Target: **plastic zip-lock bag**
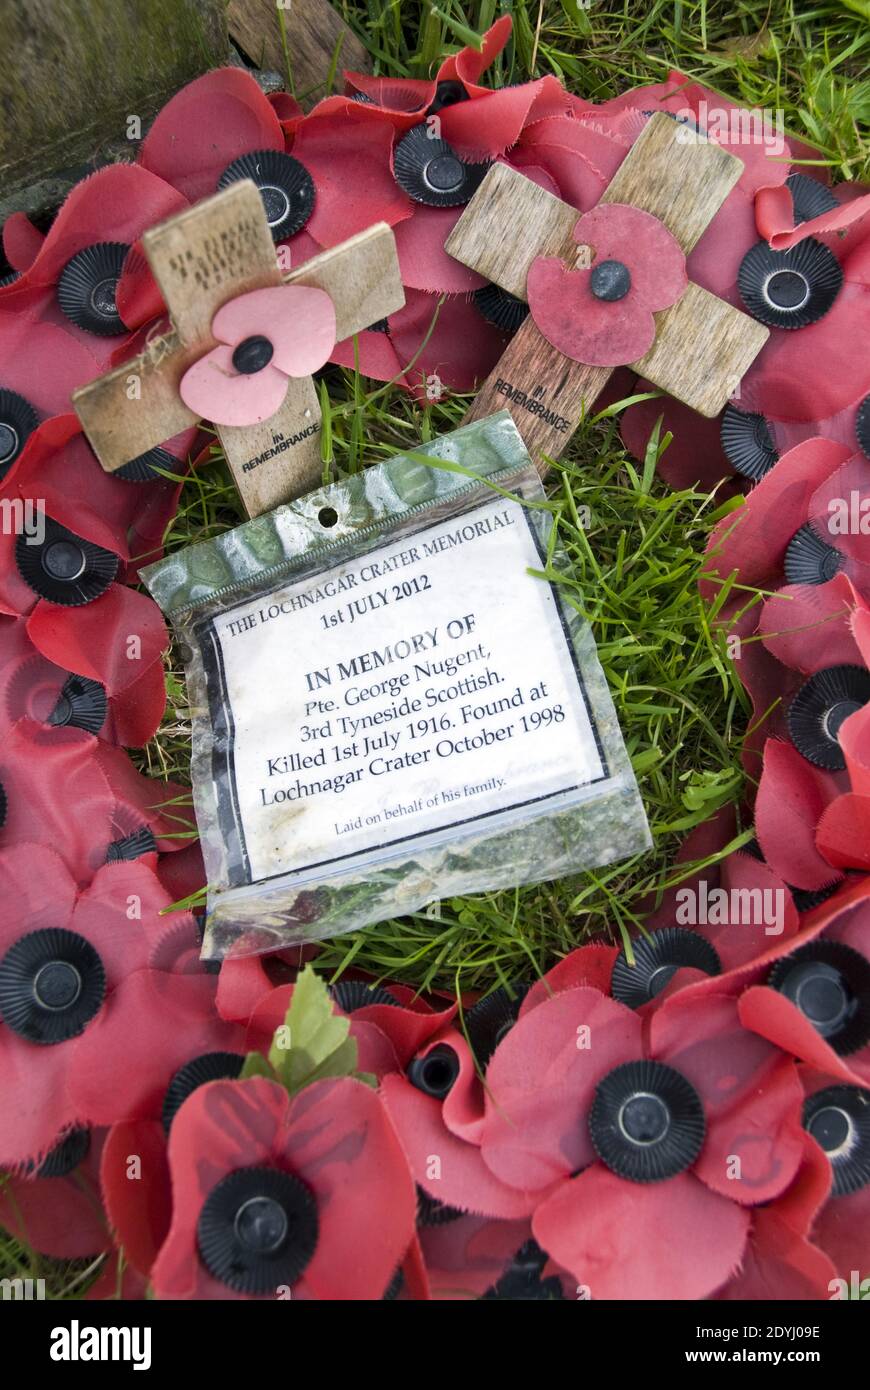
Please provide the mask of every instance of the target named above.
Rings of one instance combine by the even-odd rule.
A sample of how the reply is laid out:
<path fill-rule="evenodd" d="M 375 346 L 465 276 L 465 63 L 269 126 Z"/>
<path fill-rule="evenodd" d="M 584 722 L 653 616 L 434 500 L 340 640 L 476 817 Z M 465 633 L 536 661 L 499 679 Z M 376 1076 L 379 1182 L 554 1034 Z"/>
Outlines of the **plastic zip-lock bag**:
<path fill-rule="evenodd" d="M 279 508 L 144 570 L 145 582 L 176 628 L 185 660 L 192 719 L 192 791 L 209 882 L 205 955 L 255 953 L 338 934 L 418 910 L 433 900 L 549 879 L 636 855 L 651 843 L 646 819 L 589 626 L 543 577 L 552 522 L 538 474 L 509 415 L 503 411 Z"/>

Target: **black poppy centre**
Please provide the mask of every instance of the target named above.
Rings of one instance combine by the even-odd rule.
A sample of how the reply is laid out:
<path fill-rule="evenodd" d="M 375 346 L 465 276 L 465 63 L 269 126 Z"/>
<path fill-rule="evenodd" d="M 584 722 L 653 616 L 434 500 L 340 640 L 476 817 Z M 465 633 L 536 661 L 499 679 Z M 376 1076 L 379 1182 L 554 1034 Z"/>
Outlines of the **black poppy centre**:
<path fill-rule="evenodd" d="M 860 1087 L 849 1085 L 835 1085 L 813 1093 L 804 1101 L 803 1126 L 827 1155 L 833 1171 L 832 1197 L 848 1196 L 870 1184 L 870 1095 Z"/>
<path fill-rule="evenodd" d="M 58 1044 L 80 1034 L 99 1010 L 105 997 L 106 979 L 101 958 L 90 942 L 78 934 L 62 928 L 49 928 L 30 932 L 13 944 L 0 963 L 0 1016 L 13 1031 L 31 1042 L 44 1045 Z"/>
<path fill-rule="evenodd" d="M 631 946 L 635 962 L 630 964 L 625 949 L 621 950 L 613 966 L 611 989 L 614 998 L 632 1008 L 639 1008 L 660 994 L 681 968 L 694 968 L 710 976 L 721 974 L 721 961 L 714 947 L 702 935 L 682 928 L 667 928 L 653 933 L 650 938 L 640 938 Z"/>
<path fill-rule="evenodd" d="M 611 1071 L 598 1085 L 588 1119 L 589 1134 L 598 1157 L 615 1174 L 630 1181 L 645 1183 L 666 1180 L 686 1170 L 695 1162 L 703 1145 L 706 1127 L 702 1103 L 695 1089 L 681 1073 L 661 1062 L 637 1061 L 623 1064 Z"/>
<path fill-rule="evenodd" d="M 470 163 L 463 160 L 447 142 L 435 137 L 429 127 L 424 124 L 413 128 L 404 135 L 396 147 L 394 158 L 394 176 L 399 185 L 414 201 L 433 206 L 458 206 L 468 202 L 490 167 L 490 162 Z"/>
<path fill-rule="evenodd" d="M 233 366 L 237 372 L 243 375 L 252 375 L 264 369 L 271 362 L 274 352 L 273 345 L 269 339 L 262 335 L 253 335 L 246 338 L 235 347 L 232 356 Z"/>
<path fill-rule="evenodd" d="M 443 1099 L 449 1093 L 459 1076 L 460 1066 L 458 1055 L 453 1048 L 446 1044 L 438 1044 L 423 1056 L 414 1058 L 410 1064 L 407 1071 L 408 1079 L 414 1087 L 432 1098 Z"/>
<path fill-rule="evenodd" d="M 870 1040 L 870 964 L 862 954 L 841 942 L 820 940 L 808 944 L 776 963 L 768 978 L 768 984 L 791 1000 L 808 1021 L 839 1055 L 847 1055 L 860 1049 Z"/>
<path fill-rule="evenodd" d="M 197 1225 L 198 1248 L 204 1265 L 215 1278 L 237 1292 L 252 1294 L 274 1294 L 278 1286 L 295 1284 L 309 1264 L 317 1246 L 319 1231 L 317 1205 L 311 1192 L 299 1178 L 273 1167 L 248 1167 L 229 1174 L 214 1186 L 203 1204 Z"/>
<path fill-rule="evenodd" d="M 593 265 L 590 277 L 590 288 L 594 297 L 605 302 L 615 302 L 625 298 L 631 287 L 631 276 L 627 266 L 618 260 L 605 260 Z"/>

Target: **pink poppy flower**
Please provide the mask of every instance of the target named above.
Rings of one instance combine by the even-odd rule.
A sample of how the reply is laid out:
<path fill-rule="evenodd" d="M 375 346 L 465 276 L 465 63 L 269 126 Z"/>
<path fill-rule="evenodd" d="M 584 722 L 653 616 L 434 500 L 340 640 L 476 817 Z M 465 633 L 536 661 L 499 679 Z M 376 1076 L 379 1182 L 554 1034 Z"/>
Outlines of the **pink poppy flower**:
<path fill-rule="evenodd" d="M 157 1298 L 275 1298 L 282 1287 L 290 1290 L 293 1299 L 381 1300 L 414 1236 L 415 1196 L 404 1155 L 377 1093 L 351 1079 L 315 1082 L 293 1098 L 277 1083 L 257 1078 L 240 1082 L 215 1081 L 198 1089 L 186 1100 L 175 1118 L 168 1142 L 173 1201 L 172 1226 L 151 1270 Z"/>
<path fill-rule="evenodd" d="M 335 345 L 336 321 L 334 304 L 324 290 L 302 286 L 291 285 L 277 288 L 257 290 L 236 297 L 219 309 L 212 321 L 212 333 L 220 343 L 185 372 L 178 387 L 184 402 L 196 413 L 219 424 L 243 427 L 270 418 L 280 407 L 286 394 L 288 378 L 306 377 L 324 365 Z"/>
<path fill-rule="evenodd" d="M 640 359 L 652 344 L 656 332 L 653 312 L 672 306 L 686 288 L 685 257 L 676 240 L 657 219 L 639 209 L 619 204 L 602 204 L 580 217 L 572 235 L 580 246 L 590 246 L 594 256 L 590 270 L 570 270 L 556 257 L 539 257 L 532 263 L 527 286 L 530 311 L 539 329 L 553 346 L 580 362 L 602 366 L 620 366 Z"/>

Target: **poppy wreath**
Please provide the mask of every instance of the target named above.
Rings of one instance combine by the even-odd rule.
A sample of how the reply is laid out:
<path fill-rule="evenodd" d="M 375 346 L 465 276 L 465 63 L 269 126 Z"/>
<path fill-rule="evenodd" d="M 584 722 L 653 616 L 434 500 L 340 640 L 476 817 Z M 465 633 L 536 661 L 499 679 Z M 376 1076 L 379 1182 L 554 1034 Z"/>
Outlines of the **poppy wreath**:
<path fill-rule="evenodd" d="M 87 1298 L 340 1299 L 815 1299 L 866 1266 L 870 1180 L 870 359 L 853 348 L 870 329 L 870 195 L 856 185 L 831 185 L 800 140 L 734 146 L 745 172 L 688 258 L 638 210 L 596 205 L 653 111 L 703 129 L 706 108 L 740 110 L 679 73 L 599 105 L 570 95 L 554 76 L 497 90 L 482 80 L 511 35 L 507 16 L 423 81 L 345 73 L 345 89 L 305 113 L 286 92 L 266 96 L 242 69 L 219 69 L 186 86 L 158 113 L 133 162 L 101 169 L 74 187 L 45 234 L 19 213 L 5 221 L 0 299 L 0 499 L 24 524 L 0 537 L 0 1070 L 0 1225 L 45 1256 L 102 1261 Z M 641 907 L 645 926 L 630 943 L 582 945 L 537 979 L 456 1001 L 350 972 L 329 990 L 310 965 L 315 947 L 224 960 L 219 971 L 199 959 L 200 923 L 184 906 L 204 880 L 188 790 L 139 773 L 126 750 L 145 746 L 164 718 L 166 625 L 137 583 L 140 566 L 159 558 L 187 476 L 211 450 L 207 431 L 189 430 L 106 475 L 71 412 L 70 392 L 138 353 L 168 319 L 140 245 L 145 230 L 242 177 L 255 181 L 285 270 L 382 220 L 394 228 L 406 306 L 345 343 L 323 315 L 316 356 L 428 401 L 477 388 L 529 311 L 566 351 L 592 362 L 601 303 L 589 274 L 537 261 L 526 306 L 444 253 L 444 241 L 493 160 L 505 162 L 578 209 L 577 241 L 592 235 L 632 261 L 634 287 L 616 365 L 641 357 L 654 312 L 678 296 L 687 276 L 768 326 L 770 338 L 719 419 L 708 422 L 667 396 L 631 404 L 620 421 L 626 448 L 642 460 L 657 420 L 674 436 L 658 467 L 671 486 L 700 485 L 735 500 L 710 540 L 701 586 L 732 645 L 754 717 L 744 747 L 749 798 L 695 828 L 680 850 L 671 889 Z M 218 324 L 218 364 L 272 307 L 251 295 L 241 322 Z M 207 419 L 215 396 L 207 362 L 185 387 Z M 312 369 L 288 339 L 272 385 Z M 229 410 L 257 414 L 243 375 Z M 646 393 L 623 369 L 620 395 Z"/>

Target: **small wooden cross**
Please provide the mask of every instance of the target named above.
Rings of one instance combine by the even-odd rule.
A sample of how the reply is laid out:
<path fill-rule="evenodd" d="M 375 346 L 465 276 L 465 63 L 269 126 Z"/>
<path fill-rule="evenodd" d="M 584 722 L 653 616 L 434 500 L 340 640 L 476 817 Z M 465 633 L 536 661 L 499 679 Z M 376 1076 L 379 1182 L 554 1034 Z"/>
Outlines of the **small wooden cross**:
<path fill-rule="evenodd" d="M 688 255 L 741 175 L 743 162 L 688 126 L 656 112 L 638 137 L 603 195 L 600 202 L 630 204 L 659 218 Z M 444 245 L 449 254 L 524 301 L 528 271 L 537 256 L 558 256 L 572 268 L 581 252 L 571 234 L 581 214 L 507 165 L 493 164 Z M 705 416 L 717 416 L 766 341 L 768 329 L 691 281 L 675 305 L 656 314 L 656 338 L 645 357 L 630 365 L 634 371 Z M 485 383 L 463 421 L 468 422 L 507 407 L 530 452 L 544 472 L 539 456 L 558 457 L 585 412 L 603 389 L 613 368 L 586 365 L 569 358 L 546 340 L 529 315 Z"/>
<path fill-rule="evenodd" d="M 143 234 L 143 248 L 170 313 L 174 330 L 152 342 L 143 354 L 74 392 L 72 400 L 90 442 L 104 469 L 110 473 L 199 421 L 181 398 L 178 387 L 185 370 L 216 345 L 210 326 L 216 311 L 231 299 L 250 291 L 293 284 L 326 290 L 335 305 L 338 342 L 345 339 L 401 308 L 405 302 L 393 232 L 381 222 L 282 275 L 260 194 L 252 180 L 242 180 Z M 217 433 L 248 515 L 253 517 L 315 486 L 323 469 L 320 456 L 321 411 L 312 378 L 290 379 L 282 407 L 267 420 L 249 427 L 217 425 Z"/>

